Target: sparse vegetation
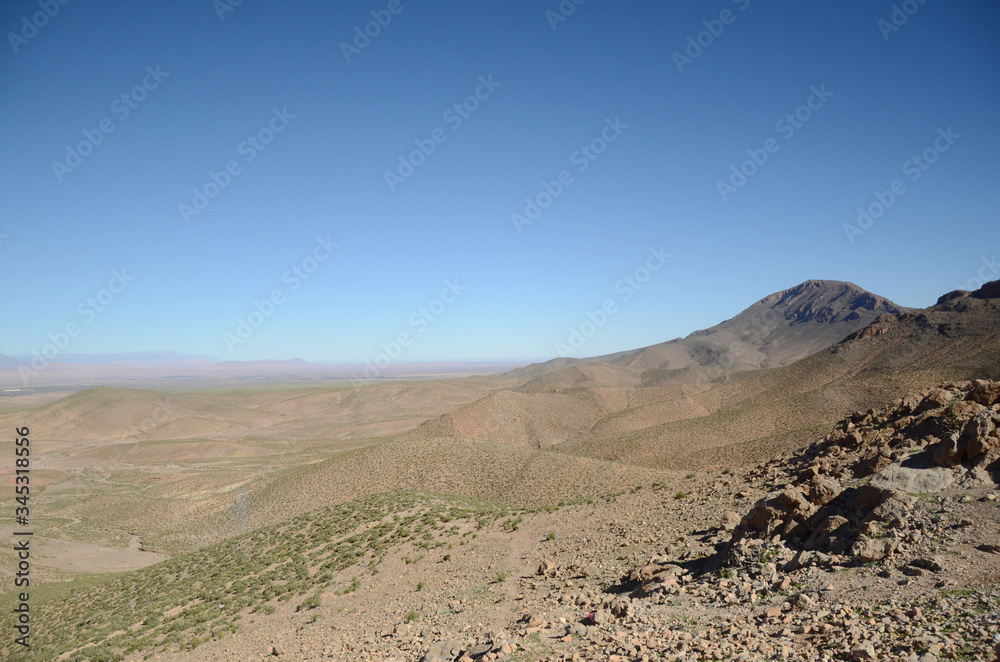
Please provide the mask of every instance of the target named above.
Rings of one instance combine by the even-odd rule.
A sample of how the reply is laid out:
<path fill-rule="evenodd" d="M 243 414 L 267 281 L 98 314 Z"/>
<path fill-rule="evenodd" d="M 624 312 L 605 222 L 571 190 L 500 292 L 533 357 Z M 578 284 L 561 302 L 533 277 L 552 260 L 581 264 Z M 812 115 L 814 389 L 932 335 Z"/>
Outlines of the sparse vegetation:
<path fill-rule="evenodd" d="M 517 531 L 520 525 L 524 520 L 520 515 L 515 518 L 510 519 L 503 522 L 502 527 L 505 531 Z"/>
<path fill-rule="evenodd" d="M 276 613 L 275 603 L 312 593 L 296 606 L 296 611 L 316 610 L 322 603 L 323 589 L 331 587 L 335 574 L 371 556 L 377 561 L 392 546 L 425 542 L 413 540 L 413 534 L 433 531 L 432 538 L 458 536 L 458 530 L 445 529 L 439 523 L 488 517 L 492 522 L 506 518 L 512 528 L 524 521 L 507 507 L 477 500 L 408 492 L 382 494 L 318 510 L 292 519 L 280 526 L 269 527 L 130 573 L 45 585 L 32 592 L 33 608 L 48 625 L 35 633 L 30 660 L 52 660 L 61 653 L 85 646 L 90 660 L 118 660 L 135 651 L 190 649 L 234 631 L 241 610 L 266 616 Z M 361 579 L 356 576 L 334 594 L 344 595 L 361 589 Z M 134 614 L 130 596 L 143 595 L 142 613 Z M 14 596 L 7 594 L 0 598 L 0 608 L 6 608 Z M 73 600 L 65 598 L 75 590 Z"/>

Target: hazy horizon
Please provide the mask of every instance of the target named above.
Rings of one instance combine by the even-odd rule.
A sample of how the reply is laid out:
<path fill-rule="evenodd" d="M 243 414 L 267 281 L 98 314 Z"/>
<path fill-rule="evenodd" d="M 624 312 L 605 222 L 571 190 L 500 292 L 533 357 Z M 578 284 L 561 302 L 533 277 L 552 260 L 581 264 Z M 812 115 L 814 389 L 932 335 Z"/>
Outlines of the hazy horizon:
<path fill-rule="evenodd" d="M 242 360 L 203 354 L 191 354 L 163 348 L 120 352 L 71 354 L 62 351 L 46 362 L 54 364 L 104 364 L 135 361 L 150 364 L 166 364 L 185 361 L 201 361 L 222 362 Z M 386 354 L 393 349 L 385 342 L 373 359 L 360 361 L 318 361 L 296 356 L 271 356 L 254 359 L 241 359 L 245 361 L 265 361 L 286 362 L 301 360 L 316 366 L 342 366 L 346 367 L 371 365 L 375 357 L 389 357 L 390 365 L 412 366 L 455 363 L 460 364 L 525 364 L 546 362 L 562 357 L 558 355 L 507 358 L 475 357 L 457 360 L 446 358 L 431 358 L 413 361 L 402 361 Z M 10 357 L 26 363 L 38 358 L 42 351 L 29 354 L 5 354 Z M 684 335 L 673 338 L 665 338 L 650 344 L 657 344 L 685 338 L 705 329 L 693 329 Z M 642 347 L 625 347 L 606 353 L 628 352 Z M 52 337 L 45 345 L 50 349 L 57 346 Z M 729 320 L 730 316 L 720 318 L 712 327 Z M 755 301 L 733 315 L 743 312 L 758 301 Z M 406 349 L 399 345 L 400 355 Z M 588 358 L 595 355 L 588 355 L 580 358 Z"/>

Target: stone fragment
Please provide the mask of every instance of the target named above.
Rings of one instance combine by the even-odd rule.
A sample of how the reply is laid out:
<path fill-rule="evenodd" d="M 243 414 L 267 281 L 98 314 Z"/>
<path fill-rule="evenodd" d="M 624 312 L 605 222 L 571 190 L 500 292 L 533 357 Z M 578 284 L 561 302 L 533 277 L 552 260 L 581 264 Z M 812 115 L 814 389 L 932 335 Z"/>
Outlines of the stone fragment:
<path fill-rule="evenodd" d="M 895 538 L 872 539 L 860 535 L 852 548 L 852 555 L 859 561 L 863 563 L 867 563 L 881 560 L 893 552 L 898 547 L 898 542 Z"/>
<path fill-rule="evenodd" d="M 844 517 L 837 515 L 831 515 L 824 519 L 806 542 L 804 546 L 806 550 L 813 550 L 830 551 L 835 538 L 846 538 L 849 534 L 849 521 Z"/>
<path fill-rule="evenodd" d="M 853 647 L 851 651 L 851 659 L 856 660 L 875 660 L 877 659 L 873 644 L 868 643 L 867 643 Z"/>

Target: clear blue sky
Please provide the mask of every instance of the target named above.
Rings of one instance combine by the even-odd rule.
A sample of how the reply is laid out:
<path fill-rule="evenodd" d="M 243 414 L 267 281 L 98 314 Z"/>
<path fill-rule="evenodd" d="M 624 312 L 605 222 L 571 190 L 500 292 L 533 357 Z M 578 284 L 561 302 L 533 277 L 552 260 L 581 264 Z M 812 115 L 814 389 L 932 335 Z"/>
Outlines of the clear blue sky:
<path fill-rule="evenodd" d="M 230 359 L 291 358 L 336 362 L 365 362 L 401 333 L 411 334 L 397 361 L 547 358 L 608 299 L 613 310 L 573 355 L 593 355 L 657 343 L 718 323 L 769 293 L 815 278 L 848 280 L 906 306 L 925 306 L 983 272 L 997 279 L 1000 133 L 1000 7 L 994 2 L 911 0 L 892 31 L 893 1 L 818 3 L 719 0 L 697 3 L 586 1 L 563 21 L 553 19 L 560 2 L 375 1 L 286 3 L 246 0 L 224 12 L 224 1 L 55 3 L 44 17 L 45 1 L 10 0 L 0 10 L 0 118 L 2 213 L 0 217 L 0 354 L 29 354 L 71 323 L 79 330 L 62 352 L 75 354 L 169 349 Z M 881 216 L 850 241 L 844 226 L 895 184 L 898 193 Z M 225 340 L 277 288 L 281 302 L 230 350 Z M 750 155 L 768 158 L 739 188 L 718 189 Z M 512 218 L 546 190 L 559 193 L 530 225 Z M 419 146 L 430 152 L 412 172 L 398 164 Z M 636 290 L 623 277 L 644 278 L 647 262 L 659 268 Z M 344 50 L 375 19 L 370 40 Z M 199 212 L 194 188 L 216 196 Z M 326 261 L 317 236 L 339 245 Z M 906 163 L 928 150 L 934 164 Z M 447 279 L 460 286 L 439 301 Z M 316 269 L 305 281 L 292 268 Z"/>

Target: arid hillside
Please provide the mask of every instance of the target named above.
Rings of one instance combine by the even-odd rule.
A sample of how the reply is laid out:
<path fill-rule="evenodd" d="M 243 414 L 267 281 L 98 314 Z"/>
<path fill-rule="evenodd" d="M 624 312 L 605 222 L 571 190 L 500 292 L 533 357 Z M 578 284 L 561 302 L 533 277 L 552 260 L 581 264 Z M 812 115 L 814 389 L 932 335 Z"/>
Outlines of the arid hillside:
<path fill-rule="evenodd" d="M 636 377 L 604 362 L 569 366 L 533 378 L 509 392 L 499 391 L 425 425 L 415 433 L 446 434 L 535 448 L 551 448 L 577 455 L 677 469 L 734 466 L 792 448 L 852 410 L 879 404 L 945 379 L 990 378 L 1000 376 L 1000 301 L 992 284 L 975 293 L 948 295 L 928 310 L 880 315 L 839 342 L 785 367 L 731 374 L 708 383 L 634 386 L 622 377 Z M 756 307 L 767 308 L 787 297 L 775 295 Z M 814 309 L 795 307 L 805 315 Z"/>
<path fill-rule="evenodd" d="M 34 592 L 35 646 L 25 660 L 232 662 L 273 659 L 419 662 L 528 661 L 746 660 L 995 660 L 1000 646 L 1000 381 L 945 382 L 877 408 L 852 413 L 798 452 L 722 472 L 688 472 L 650 483 L 641 480 L 625 492 L 530 508 L 444 494 L 393 490 L 319 507 L 136 571 L 46 585 Z M 539 461 L 565 485 L 581 477 L 570 465 Z M 17 601 L 11 593 L 0 597 L 0 608 L 9 611 Z M 1 655 L 14 655 L 10 640 L 0 643 Z M 319 467 L 314 477 L 329 476 L 329 467 Z M 508 446 L 513 457 L 532 452 Z M 279 504 L 281 493 L 266 497 Z"/>
<path fill-rule="evenodd" d="M 685 337 L 634 350 L 585 359 L 562 358 L 513 370 L 505 375 L 525 379 L 547 377 L 546 382 L 573 383 L 577 375 L 569 369 L 593 363 L 603 363 L 630 369 L 627 374 L 640 376 L 644 385 L 667 383 L 705 381 L 730 373 L 784 366 L 824 349 L 864 327 L 883 314 L 898 314 L 911 311 L 851 283 L 837 281 L 811 280 L 797 286 L 765 297 L 734 317 L 708 329 L 697 331 Z M 620 385 L 620 374 L 605 368 L 608 379 L 604 385 Z"/>

